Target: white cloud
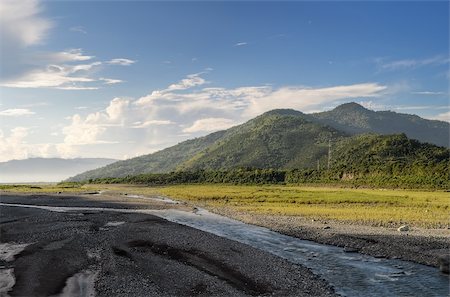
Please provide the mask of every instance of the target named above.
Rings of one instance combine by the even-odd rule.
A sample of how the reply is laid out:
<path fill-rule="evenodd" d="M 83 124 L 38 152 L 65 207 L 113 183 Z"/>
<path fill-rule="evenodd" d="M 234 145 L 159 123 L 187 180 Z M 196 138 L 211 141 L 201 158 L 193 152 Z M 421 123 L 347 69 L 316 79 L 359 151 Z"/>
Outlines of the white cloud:
<path fill-rule="evenodd" d="M 36 113 L 28 109 L 7 109 L 5 110 L 0 111 L 0 116 L 8 116 L 15 117 L 19 116 L 32 115 Z"/>
<path fill-rule="evenodd" d="M 309 109 L 316 108 L 317 106 L 343 99 L 364 98 L 377 97 L 381 96 L 381 92 L 386 90 L 388 87 L 374 83 L 363 83 L 361 84 L 345 85 L 319 88 L 299 87 L 284 87 L 277 89 L 273 89 L 268 87 L 260 94 L 251 98 L 245 113 L 249 116 L 255 116 L 268 110 L 280 108 L 291 108 L 304 111 L 309 111 Z"/>
<path fill-rule="evenodd" d="M 235 125 L 235 121 L 231 120 L 232 119 L 220 118 L 206 118 L 204 119 L 196 120 L 190 127 L 183 129 L 183 132 L 191 133 L 200 132 L 210 132 L 227 129 L 234 125 Z"/>
<path fill-rule="evenodd" d="M 23 159 L 28 157 L 29 151 L 27 145 L 23 142 L 28 134 L 28 129 L 23 127 L 17 127 L 10 130 L 9 136 L 4 135 L 4 131 L 0 130 L 0 161 L 6 161 L 12 159 Z"/>
<path fill-rule="evenodd" d="M 20 1 L 12 0 L 2 0 L 0 3 L 0 24 L 2 39 L 2 43 L 17 43 L 19 47 L 28 46 L 40 43 L 45 37 L 52 25 L 50 21 L 40 16 L 39 15 L 42 10 L 37 0 L 24 0 Z M 8 44 L 3 45 L 8 46 Z"/>
<path fill-rule="evenodd" d="M 88 83 L 95 82 L 95 79 L 84 76 L 73 75 L 82 69 L 75 66 L 48 65 L 45 69 L 33 70 L 14 80 L 6 81 L 0 84 L 2 86 L 16 88 L 47 88 L 70 89 L 93 89 L 97 87 L 89 87 L 84 85 L 83 83 Z"/>
<path fill-rule="evenodd" d="M 83 34 L 87 34 L 87 33 L 86 29 L 82 26 L 76 26 L 72 27 L 68 30 L 75 32 L 81 33 Z"/>
<path fill-rule="evenodd" d="M 417 91 L 415 92 L 411 92 L 411 94 L 420 95 L 429 95 L 433 96 L 434 95 L 441 95 L 445 94 L 444 92 L 428 91 Z"/>
<path fill-rule="evenodd" d="M 91 56 L 85 55 L 83 54 L 83 50 L 78 48 L 79 49 L 69 49 L 64 51 L 53 53 L 43 54 L 42 57 L 43 58 L 49 61 L 51 61 L 55 63 L 65 62 L 80 61 L 86 61 L 95 58 L 95 56 Z"/>
<path fill-rule="evenodd" d="M 450 111 L 446 111 L 448 112 L 441 113 L 436 116 L 431 119 L 433 119 L 437 120 L 450 122 Z"/>
<path fill-rule="evenodd" d="M 443 65 L 448 64 L 450 60 L 448 56 L 441 55 L 437 55 L 432 57 L 423 59 L 408 59 L 398 60 L 386 62 L 385 59 L 377 59 L 376 61 L 379 66 L 382 70 L 395 70 L 413 68 L 436 65 Z"/>
<path fill-rule="evenodd" d="M 177 143 L 183 140 L 212 131 L 221 130 L 243 122 L 266 111 L 276 108 L 292 108 L 304 111 L 320 110 L 336 103 L 355 98 L 362 99 L 372 99 L 384 95 L 389 87 L 375 83 L 369 83 L 322 87 L 315 88 L 302 86 L 276 87 L 264 85 L 233 88 L 203 87 L 207 82 L 201 73 L 189 75 L 177 82 L 140 98 L 113 98 L 105 109 L 83 115 L 77 113 L 68 118 L 69 123 L 58 131 L 64 142 L 50 146 L 52 150 L 57 152 L 58 156 L 69 157 L 84 155 L 103 154 L 107 151 L 108 156 L 119 158 L 125 154 L 132 155 L 148 153 Z"/>
<path fill-rule="evenodd" d="M 82 62 L 95 57 L 84 55 L 81 49 L 73 49 L 62 52 L 42 54 L 38 56 L 44 61 L 51 61 L 55 63 L 28 71 L 19 76 L 12 79 L 1 82 L 0 86 L 15 88 L 51 88 L 65 90 L 92 90 L 100 88 L 103 85 L 110 85 L 123 82 L 124 80 L 107 78 L 102 77 L 98 78 L 92 76 L 94 68 L 99 67 L 104 63 L 97 61 L 86 64 L 72 64 Z M 73 62 L 70 64 L 55 64 L 59 62 Z"/>
<path fill-rule="evenodd" d="M 33 46 L 44 43 L 49 34 L 50 30 L 54 24 L 47 18 L 42 15 L 43 10 L 39 0 L 1 0 L 0 5 L 0 34 L 1 38 L 0 47 L 0 64 L 2 68 L 2 73 L 0 81 L 0 86 L 12 88 L 51 88 L 67 90 L 92 90 L 104 86 L 119 83 L 118 79 L 101 80 L 95 77 L 94 68 L 103 64 L 129 65 L 136 62 L 128 59 L 114 59 L 106 63 L 98 61 L 90 63 L 85 62 L 96 58 L 92 55 L 85 55 L 81 49 L 77 48 L 54 52 L 45 52 L 39 51 Z M 82 31 L 82 27 L 73 27 L 71 30 Z"/>
<path fill-rule="evenodd" d="M 122 83 L 123 81 L 124 80 L 116 79 L 104 78 L 100 78 L 101 81 L 104 81 L 104 83 L 109 85 L 113 84 Z"/>
<path fill-rule="evenodd" d="M 156 125 L 156 126 L 163 125 L 167 125 L 174 124 L 174 122 L 169 120 L 147 120 L 149 121 L 142 122 L 140 121 L 134 122 L 131 128 L 145 128 Z"/>
<path fill-rule="evenodd" d="M 40 16 L 42 9 L 37 0 L 24 0 L 20 1 L 12 0 L 2 0 L 0 3 L 0 34 L 1 38 L 0 47 L 0 64 L 2 68 L 2 78 L 9 78 L 19 74 L 30 68 L 28 61 L 24 59 L 23 50 L 28 47 L 42 43 L 47 37 L 49 30 L 52 26 L 52 22 L 47 19 Z"/>
<path fill-rule="evenodd" d="M 54 145 L 50 144 L 28 143 L 26 138 L 28 137 L 31 128 L 21 127 L 16 127 L 11 129 L 7 135 L 6 135 L 2 129 L 0 129 L 0 162 L 7 161 L 13 159 L 24 159 L 32 157 L 53 157 L 57 155 L 57 152 Z"/>
<path fill-rule="evenodd" d="M 381 104 L 373 101 L 371 100 L 367 101 L 359 101 L 358 103 L 364 107 L 368 109 L 375 110 L 383 110 L 387 109 L 386 105 Z"/>
<path fill-rule="evenodd" d="M 205 81 L 201 76 L 200 78 L 201 73 L 196 73 L 198 74 L 192 74 L 188 75 L 184 80 L 183 78 L 180 82 L 170 85 L 167 89 L 167 91 L 183 90 L 202 85 L 206 83 L 206 79 Z"/>
<path fill-rule="evenodd" d="M 116 58 L 107 62 L 107 64 L 115 65 L 128 66 L 133 64 L 137 62 L 135 61 L 130 59 L 122 58 Z"/>
<path fill-rule="evenodd" d="M 238 47 L 243 46 L 245 46 L 249 44 L 246 42 L 239 42 L 234 45 L 234 46 Z"/>

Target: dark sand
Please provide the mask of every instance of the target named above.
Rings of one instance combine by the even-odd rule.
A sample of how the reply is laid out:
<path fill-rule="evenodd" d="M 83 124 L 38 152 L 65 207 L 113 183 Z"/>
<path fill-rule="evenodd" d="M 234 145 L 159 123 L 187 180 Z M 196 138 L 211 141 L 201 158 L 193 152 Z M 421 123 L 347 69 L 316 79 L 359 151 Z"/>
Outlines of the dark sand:
<path fill-rule="evenodd" d="M 95 290 L 97 296 L 335 296 L 331 288 L 307 269 L 251 247 L 147 214 L 82 211 L 67 213 L 58 213 L 38 209 L 0 206 L 0 243 L 26 243 L 30 244 L 11 261 L 0 260 L 0 267 L 4 270 L 13 268 L 16 283 L 8 294 L 12 296 L 42 296 L 79 294 L 82 290 L 87 294 Z M 188 206 L 167 204 L 123 197 L 79 196 L 17 195 L 3 194 L 0 202 L 58 206 L 74 206 L 144 208 L 158 209 L 171 207 L 189 210 Z"/>

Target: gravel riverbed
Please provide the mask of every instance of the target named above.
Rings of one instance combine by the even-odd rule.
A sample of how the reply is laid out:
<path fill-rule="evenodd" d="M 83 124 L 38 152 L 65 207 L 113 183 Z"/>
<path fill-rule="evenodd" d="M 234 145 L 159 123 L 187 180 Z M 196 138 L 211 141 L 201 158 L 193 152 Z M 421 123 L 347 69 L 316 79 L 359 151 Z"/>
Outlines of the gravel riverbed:
<path fill-rule="evenodd" d="M 333 289 L 308 269 L 246 245 L 146 214 L 103 211 L 90 211 L 54 212 L 40 209 L 5 206 L 0 206 L 0 254 L 9 256 L 0 257 L 1 276 L 0 284 L 5 284 L 0 290 L 0 296 L 79 296 L 80 292 L 87 294 L 94 293 L 98 296 L 335 296 Z M 163 209 L 169 207 L 187 211 L 193 210 L 182 204 L 167 205 L 162 202 L 146 201 L 124 197 L 26 195 L 1 194 L 0 199 L 2 203 L 61 206 L 114 207 Z"/>

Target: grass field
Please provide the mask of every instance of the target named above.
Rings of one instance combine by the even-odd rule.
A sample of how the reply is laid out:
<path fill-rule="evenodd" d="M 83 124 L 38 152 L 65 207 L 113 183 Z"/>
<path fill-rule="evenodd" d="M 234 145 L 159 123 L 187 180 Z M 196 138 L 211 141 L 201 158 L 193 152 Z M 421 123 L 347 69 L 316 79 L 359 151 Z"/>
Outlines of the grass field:
<path fill-rule="evenodd" d="M 153 195 L 160 194 L 168 196 L 207 208 L 225 208 L 236 211 L 258 214 L 301 216 L 312 219 L 325 220 L 333 220 L 377 226 L 386 226 L 393 227 L 402 224 L 408 224 L 428 228 L 442 228 L 450 225 L 450 193 L 441 191 L 392 190 L 378 189 L 356 189 L 332 187 L 304 186 L 282 186 L 274 185 L 258 186 L 208 185 L 183 185 L 160 187 L 150 187 L 130 185 L 0 185 L 0 190 L 12 192 L 31 193 L 81 193 L 89 191 L 104 190 L 132 194 Z"/>
<path fill-rule="evenodd" d="M 89 191 L 93 191 L 100 190 L 101 186 L 91 185 L 71 184 L 63 185 L 65 184 L 60 185 L 54 184 L 29 184 L 31 185 L 23 184 L 12 185 L 8 184 L 3 184 L 5 185 L 0 185 L 0 191 L 6 192 L 23 193 L 41 193 L 45 194 L 60 193 L 81 193 Z"/>
<path fill-rule="evenodd" d="M 239 211 L 253 213 L 277 215 L 286 215 L 301 216 L 317 219 L 334 220 L 360 223 L 375 226 L 395 226 L 406 223 L 416 226 L 432 228 L 441 228 L 450 225 L 450 193 L 441 191 L 386 190 L 366 189 L 352 189 L 317 187 L 285 186 L 239 186 L 217 185 L 186 185 L 182 186 L 172 186 L 159 189 L 162 194 L 181 200 L 187 201 L 207 207 L 224 207 Z"/>

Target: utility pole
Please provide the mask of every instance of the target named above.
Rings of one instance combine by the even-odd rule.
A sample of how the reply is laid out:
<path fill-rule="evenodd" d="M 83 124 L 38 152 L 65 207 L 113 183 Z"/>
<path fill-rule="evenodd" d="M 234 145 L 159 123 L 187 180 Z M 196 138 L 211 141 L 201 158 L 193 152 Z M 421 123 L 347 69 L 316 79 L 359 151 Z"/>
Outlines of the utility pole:
<path fill-rule="evenodd" d="M 331 138 L 329 139 L 328 154 L 328 167 L 327 165 L 328 170 L 330 169 L 331 165 Z"/>

